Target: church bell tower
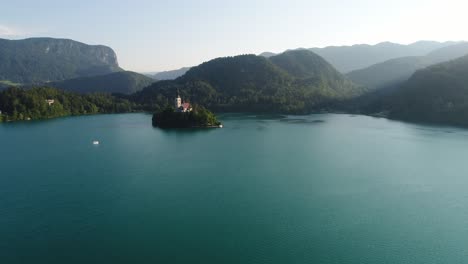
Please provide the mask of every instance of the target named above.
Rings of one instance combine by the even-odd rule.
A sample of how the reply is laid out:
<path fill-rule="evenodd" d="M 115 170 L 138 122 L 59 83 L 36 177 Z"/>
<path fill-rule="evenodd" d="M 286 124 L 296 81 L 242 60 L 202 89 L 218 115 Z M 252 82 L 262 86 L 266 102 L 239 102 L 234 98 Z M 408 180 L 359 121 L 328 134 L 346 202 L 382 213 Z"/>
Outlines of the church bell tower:
<path fill-rule="evenodd" d="M 179 90 L 177 90 L 177 95 L 175 99 L 175 108 L 178 109 L 181 107 L 182 103 L 181 96 L 180 98 Z"/>

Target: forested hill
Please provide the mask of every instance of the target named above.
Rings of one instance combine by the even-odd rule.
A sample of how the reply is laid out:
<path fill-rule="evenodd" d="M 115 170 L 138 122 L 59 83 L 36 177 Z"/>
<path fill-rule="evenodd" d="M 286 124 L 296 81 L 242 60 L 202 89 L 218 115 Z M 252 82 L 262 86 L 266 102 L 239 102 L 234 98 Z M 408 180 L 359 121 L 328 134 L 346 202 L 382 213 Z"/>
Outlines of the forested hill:
<path fill-rule="evenodd" d="M 134 101 L 144 105 L 146 109 L 158 109 L 171 103 L 178 88 L 185 99 L 217 111 L 245 111 L 266 112 L 305 113 L 326 108 L 331 102 L 356 95 L 362 92 L 360 88 L 355 86 L 321 58 L 310 51 L 293 51 L 268 59 L 260 56 L 250 55 L 245 55 L 215 59 L 192 68 L 183 76 L 173 81 L 164 81 L 158 82 L 131 97 Z"/>
<path fill-rule="evenodd" d="M 384 99 L 382 104 L 380 104 L 382 109 L 389 112 L 389 117 L 404 120 L 421 122 L 442 123 L 457 125 L 468 125 L 468 55 L 456 60 L 432 66 L 420 71 L 416 72 L 408 81 L 392 94 Z"/>
<path fill-rule="evenodd" d="M 131 94 L 139 91 L 155 82 L 156 80 L 138 73 L 127 71 L 120 71 L 122 72 L 110 73 L 110 74 L 72 79 L 48 84 L 50 86 L 79 93 L 94 93 L 98 92 L 103 93 L 112 93 Z"/>
<path fill-rule="evenodd" d="M 340 73 L 329 63 L 321 57 L 311 51 L 305 50 L 297 50 L 295 51 L 288 51 L 278 55 L 270 57 L 269 60 L 295 78 L 297 83 L 298 81 L 310 86 L 314 90 L 321 90 L 322 95 L 327 93 L 330 98 L 338 99 L 341 98 L 349 98 L 361 93 L 364 92 L 364 88 L 356 86 L 346 77 Z"/>
<path fill-rule="evenodd" d="M 76 41 L 65 39 L 41 38 L 32 38 L 21 40 L 12 40 L 0 39 L 0 80 L 26 84 L 63 80 L 74 78 L 106 74 L 121 70 L 118 64 L 116 54 L 111 48 L 104 46 L 93 46 L 84 44 Z"/>
<path fill-rule="evenodd" d="M 309 78 L 322 78 L 339 79 L 343 77 L 339 72 L 335 70 L 333 66 L 326 61 L 321 57 L 314 53 L 307 50 L 297 50 L 295 51 L 288 51 L 281 54 L 269 57 L 270 61 L 294 77 L 302 79 Z M 327 76 L 319 76 L 322 74 Z"/>

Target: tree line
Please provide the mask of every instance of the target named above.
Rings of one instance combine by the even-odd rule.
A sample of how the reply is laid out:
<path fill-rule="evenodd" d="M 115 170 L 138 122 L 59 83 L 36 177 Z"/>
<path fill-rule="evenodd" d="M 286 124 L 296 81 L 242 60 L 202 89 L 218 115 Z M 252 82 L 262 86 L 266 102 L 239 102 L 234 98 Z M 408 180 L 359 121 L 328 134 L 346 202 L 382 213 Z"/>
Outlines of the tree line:
<path fill-rule="evenodd" d="M 48 87 L 33 88 L 27 90 L 15 87 L 10 88 L 0 92 L 0 122 L 10 121 L 29 120 L 46 119 L 74 115 L 81 115 L 103 113 L 120 113 L 129 112 L 133 110 L 135 104 L 126 99 L 111 95 L 98 93 L 83 95 L 64 91 Z"/>

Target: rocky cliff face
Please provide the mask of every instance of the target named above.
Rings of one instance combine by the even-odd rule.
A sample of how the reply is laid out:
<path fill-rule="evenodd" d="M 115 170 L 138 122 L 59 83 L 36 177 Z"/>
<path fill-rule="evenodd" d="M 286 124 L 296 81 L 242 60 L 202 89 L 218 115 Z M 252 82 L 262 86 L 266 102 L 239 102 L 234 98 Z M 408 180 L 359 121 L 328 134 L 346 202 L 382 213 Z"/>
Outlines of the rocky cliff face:
<path fill-rule="evenodd" d="M 120 70 L 115 52 L 111 48 L 99 45 L 94 46 L 66 39 L 38 38 L 32 38 L 23 40 L 10 40 L 0 39 L 0 80 L 7 80 L 20 83 L 36 83 L 54 81 L 112 73 Z"/>

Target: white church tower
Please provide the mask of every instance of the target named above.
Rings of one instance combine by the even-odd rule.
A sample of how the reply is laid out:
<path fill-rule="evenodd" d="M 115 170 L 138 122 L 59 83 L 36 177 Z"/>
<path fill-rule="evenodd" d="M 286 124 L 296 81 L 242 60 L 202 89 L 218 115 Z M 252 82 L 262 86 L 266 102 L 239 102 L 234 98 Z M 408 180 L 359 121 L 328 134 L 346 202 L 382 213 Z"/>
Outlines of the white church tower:
<path fill-rule="evenodd" d="M 177 97 L 175 99 L 175 106 L 176 110 L 180 109 L 180 108 L 182 105 L 182 100 L 180 96 L 178 89 L 177 92 Z"/>

